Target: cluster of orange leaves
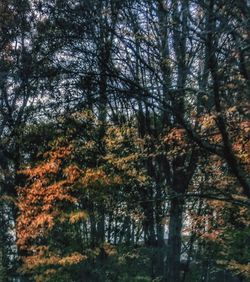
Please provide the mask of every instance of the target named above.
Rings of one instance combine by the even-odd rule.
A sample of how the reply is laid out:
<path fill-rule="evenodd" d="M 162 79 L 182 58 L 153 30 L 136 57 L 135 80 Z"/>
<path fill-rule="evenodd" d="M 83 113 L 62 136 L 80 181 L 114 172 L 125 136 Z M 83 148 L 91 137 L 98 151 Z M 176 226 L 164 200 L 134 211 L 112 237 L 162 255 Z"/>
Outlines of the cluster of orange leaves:
<path fill-rule="evenodd" d="M 65 266 L 70 265 L 77 264 L 87 259 L 88 258 L 84 255 L 77 252 L 74 252 L 66 256 L 61 256 L 51 253 L 47 252 L 46 257 L 43 253 L 39 253 L 35 255 L 26 257 L 25 259 L 25 263 L 26 267 L 24 270 L 25 271 L 34 269 L 40 266 L 52 266 L 56 265 L 61 266 Z"/>
<path fill-rule="evenodd" d="M 66 179 L 62 180 L 56 182 L 52 180 L 55 175 L 59 173 L 62 160 L 71 154 L 72 148 L 70 147 L 62 147 L 45 154 L 48 159 L 35 167 L 20 171 L 21 174 L 25 175 L 28 179 L 28 184 L 24 187 L 20 187 L 18 190 L 18 206 L 20 213 L 17 222 L 17 230 L 18 240 L 17 242 L 20 248 L 26 249 L 30 239 L 34 239 L 40 236 L 45 236 L 54 226 L 56 218 L 60 215 L 60 211 L 56 205 L 59 202 L 68 202 L 73 204 L 77 203 L 77 199 L 71 195 L 67 188 L 67 187 L 72 181 L 72 174 L 68 172 L 71 170 L 69 167 L 67 171 L 68 173 Z"/>
<path fill-rule="evenodd" d="M 190 147 L 190 143 L 188 140 L 187 135 L 185 129 L 175 127 L 170 130 L 164 135 L 162 140 L 164 145 L 167 145 L 167 150 L 165 150 L 166 154 L 169 159 L 173 159 L 179 156 L 181 156 L 185 154 L 189 151 Z"/>
<path fill-rule="evenodd" d="M 79 209 L 78 199 L 78 195 L 83 190 L 87 192 L 93 190 L 93 193 L 99 187 L 121 184 L 124 180 L 118 175 L 110 175 L 105 172 L 102 166 L 94 167 L 86 167 L 84 163 L 80 166 L 73 162 L 78 152 L 79 146 L 69 142 L 71 145 L 63 146 L 60 141 L 55 143 L 55 148 L 43 154 L 43 160 L 34 167 L 25 169 L 19 172 L 26 177 L 26 186 L 18 188 L 18 201 L 19 215 L 17 221 L 17 243 L 20 249 L 28 251 L 28 255 L 24 259 L 24 269 L 31 271 L 35 268 L 44 265 L 54 264 L 61 265 L 70 263 L 70 261 L 77 263 L 76 256 L 68 256 L 63 258 L 59 255 L 49 254 L 49 250 L 41 252 L 36 246 L 36 242 L 41 238 L 47 238 L 54 227 L 66 221 L 70 224 L 74 224 L 80 221 L 86 220 L 88 216 L 87 212 Z M 70 206 L 69 211 L 64 208 Z M 64 145 L 65 140 L 61 140 Z M 80 261 L 84 258 L 80 256 Z"/>

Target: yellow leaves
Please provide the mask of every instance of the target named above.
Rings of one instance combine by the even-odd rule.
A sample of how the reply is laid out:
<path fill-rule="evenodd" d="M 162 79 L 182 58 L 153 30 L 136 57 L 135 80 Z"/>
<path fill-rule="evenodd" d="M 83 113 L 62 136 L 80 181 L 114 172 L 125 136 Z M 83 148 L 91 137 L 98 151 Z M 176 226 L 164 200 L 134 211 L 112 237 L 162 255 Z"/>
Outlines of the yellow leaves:
<path fill-rule="evenodd" d="M 85 142 L 85 150 L 94 150 L 96 147 L 96 142 L 95 142 L 92 140 L 90 141 Z"/>
<path fill-rule="evenodd" d="M 69 216 L 69 222 L 73 224 L 83 220 L 86 220 L 88 216 L 88 214 L 86 212 L 82 211 L 78 211 L 76 212 L 72 212 Z"/>
<path fill-rule="evenodd" d="M 149 177 L 144 173 L 141 173 L 137 174 L 137 180 L 141 183 L 147 183 L 149 181 Z"/>
<path fill-rule="evenodd" d="M 95 258 L 99 256 L 103 251 L 108 256 L 116 256 L 118 252 L 117 251 L 116 246 L 113 245 L 109 243 L 105 242 L 104 242 L 97 247 L 93 249 L 86 249 L 86 254 L 90 257 Z"/>
<path fill-rule="evenodd" d="M 227 265 L 228 268 L 233 271 L 239 274 L 242 274 L 247 277 L 250 277 L 250 263 L 244 264 L 242 264 L 234 260 L 231 260 Z"/>
<path fill-rule="evenodd" d="M 228 108 L 227 112 L 229 113 L 233 113 L 237 112 L 237 107 L 235 106 Z"/>
<path fill-rule="evenodd" d="M 140 256 L 138 250 L 133 250 L 131 251 L 125 252 L 123 255 L 118 257 L 118 261 L 119 265 L 125 265 L 127 262 L 127 260 L 135 260 L 140 258 Z M 140 279 L 139 281 L 145 281 Z"/>
<path fill-rule="evenodd" d="M 41 266 L 69 266 L 81 263 L 87 259 L 87 256 L 82 254 L 78 252 L 74 252 L 62 257 L 56 254 L 54 254 L 50 252 L 46 253 L 48 254 L 37 254 L 30 256 L 24 258 L 25 267 L 22 270 L 22 272 L 26 272 L 32 270 Z"/>
<path fill-rule="evenodd" d="M 126 184 L 130 181 L 142 183 L 146 183 L 149 179 L 145 171 L 141 168 L 140 163 L 142 163 L 150 154 L 152 142 L 151 137 L 147 137 L 143 140 L 138 137 L 138 133 L 135 127 L 128 124 L 126 124 L 121 127 L 116 126 L 112 126 L 109 128 L 105 137 L 105 143 L 107 151 L 105 157 L 103 158 L 105 162 L 106 160 L 108 166 L 112 168 L 112 170 L 119 173 L 119 178 L 111 176 L 114 179 L 110 179 L 113 184 L 120 184 L 124 183 Z"/>
<path fill-rule="evenodd" d="M 117 175 L 114 175 L 112 178 L 112 183 L 118 185 L 120 185 L 124 183 L 124 181 L 121 176 Z"/>
<path fill-rule="evenodd" d="M 90 110 L 86 110 L 82 112 L 77 112 L 72 114 L 72 116 L 75 120 L 82 121 L 94 122 L 95 120 L 95 118 L 92 111 Z"/>
<path fill-rule="evenodd" d="M 114 175 L 108 174 L 101 168 L 98 168 L 94 169 L 86 169 L 84 175 L 79 179 L 81 184 L 80 188 L 81 187 L 88 188 L 88 189 L 95 188 L 103 188 L 108 186 L 119 185 L 123 184 L 124 180 L 118 175 Z"/>
<path fill-rule="evenodd" d="M 215 119 L 216 121 L 216 115 L 214 114 L 204 114 L 204 115 L 200 117 L 199 121 L 202 129 L 209 129 L 213 128 L 216 124 Z"/>
<path fill-rule="evenodd" d="M 87 256 L 85 255 L 83 255 L 77 252 L 75 252 L 71 254 L 60 259 L 57 264 L 63 266 L 78 264 L 86 260 L 87 258 Z"/>
<path fill-rule="evenodd" d="M 54 275 L 58 272 L 56 271 L 58 270 L 52 268 L 48 269 L 45 271 L 44 272 L 42 275 L 35 275 L 34 278 L 36 282 L 42 282 L 51 281 L 51 279 L 53 276 Z"/>
<path fill-rule="evenodd" d="M 16 203 L 16 199 L 14 197 L 7 195 L 2 195 L 4 196 L 0 196 L 0 202 L 4 202 L 13 203 L 15 204 Z"/>
<path fill-rule="evenodd" d="M 117 154 L 111 153 L 110 153 L 105 156 L 105 160 L 106 160 L 112 165 L 116 166 L 117 169 L 122 170 L 127 170 L 132 167 L 134 167 L 134 165 L 133 164 L 138 161 L 141 156 L 140 157 L 139 153 L 132 153 L 127 155 L 123 157 L 121 156 L 117 156 Z"/>
<path fill-rule="evenodd" d="M 114 126 L 110 126 L 107 131 L 106 134 L 104 141 L 108 151 L 115 151 L 120 149 L 124 149 L 124 145 L 128 145 L 128 141 L 131 145 L 135 145 L 138 135 L 136 129 L 128 125 L 123 125 L 122 127 Z"/>
<path fill-rule="evenodd" d="M 79 264 L 83 262 L 87 259 L 86 255 L 79 252 L 72 252 L 68 254 L 62 255 L 56 254 L 58 253 L 51 252 L 47 250 L 40 252 L 36 252 L 32 255 L 23 258 L 24 263 L 22 268 L 18 270 L 22 273 L 28 273 L 32 272 L 36 274 L 35 277 L 35 281 L 40 282 L 49 281 L 53 280 L 53 276 L 58 274 L 61 271 L 62 267 L 70 267 Z"/>
<path fill-rule="evenodd" d="M 142 183 L 146 183 L 149 179 L 149 178 L 143 169 L 138 167 L 138 165 L 140 161 L 144 156 L 144 154 L 134 153 L 129 154 L 125 156 L 120 156 L 116 154 L 112 153 L 110 153 L 105 156 L 105 159 L 112 168 L 113 166 L 116 170 L 120 172 L 121 176 L 115 176 L 110 178 L 110 183 L 108 184 L 118 184 L 127 183 L 128 179 L 135 180 L 135 178 L 138 182 Z"/>
<path fill-rule="evenodd" d="M 109 178 L 107 174 L 101 169 L 92 169 L 88 168 L 87 170 L 86 168 L 84 175 L 81 179 L 81 183 L 86 187 L 91 186 L 108 185 L 110 184 Z"/>
<path fill-rule="evenodd" d="M 115 246 L 112 245 L 108 243 L 104 243 L 103 246 L 103 248 L 105 252 L 108 256 L 113 256 L 117 255 L 117 251 L 115 247 Z"/>
<path fill-rule="evenodd" d="M 48 269 L 44 272 L 45 276 L 50 276 L 56 274 L 57 270 L 56 272 L 56 269 Z"/>
<path fill-rule="evenodd" d="M 250 276 L 250 264 L 242 264 L 234 260 L 229 260 L 231 261 L 225 260 L 216 260 L 217 264 L 228 269 L 229 269 L 234 272 L 245 276 Z M 223 254 L 224 256 L 227 254 Z"/>

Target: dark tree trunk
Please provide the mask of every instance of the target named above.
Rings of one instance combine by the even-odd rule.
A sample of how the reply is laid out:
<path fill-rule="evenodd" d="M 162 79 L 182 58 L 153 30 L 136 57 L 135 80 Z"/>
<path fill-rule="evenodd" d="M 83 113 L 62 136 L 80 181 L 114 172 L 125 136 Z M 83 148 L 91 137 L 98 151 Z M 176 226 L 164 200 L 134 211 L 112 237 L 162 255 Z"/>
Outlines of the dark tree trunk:
<path fill-rule="evenodd" d="M 181 243 L 182 239 L 181 234 L 183 219 L 183 215 L 184 201 L 183 197 L 177 197 L 172 197 L 170 204 L 170 215 L 169 230 L 169 234 L 167 248 L 167 263 L 165 277 L 164 281 L 169 282 L 177 282 L 181 281 L 180 273 L 181 267 L 180 261 L 181 255 Z"/>

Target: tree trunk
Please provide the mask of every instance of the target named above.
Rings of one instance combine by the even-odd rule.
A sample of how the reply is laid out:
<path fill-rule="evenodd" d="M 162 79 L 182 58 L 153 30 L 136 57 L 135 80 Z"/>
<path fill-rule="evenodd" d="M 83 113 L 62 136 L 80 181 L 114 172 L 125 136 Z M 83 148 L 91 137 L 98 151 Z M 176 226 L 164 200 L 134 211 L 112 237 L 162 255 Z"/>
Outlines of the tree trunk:
<path fill-rule="evenodd" d="M 167 260 L 166 271 L 164 281 L 169 282 L 181 282 L 180 273 L 180 269 L 181 247 L 181 233 L 183 220 L 182 215 L 183 215 L 184 201 L 183 197 L 173 197 L 171 201 L 170 213 L 169 234 L 167 248 Z"/>

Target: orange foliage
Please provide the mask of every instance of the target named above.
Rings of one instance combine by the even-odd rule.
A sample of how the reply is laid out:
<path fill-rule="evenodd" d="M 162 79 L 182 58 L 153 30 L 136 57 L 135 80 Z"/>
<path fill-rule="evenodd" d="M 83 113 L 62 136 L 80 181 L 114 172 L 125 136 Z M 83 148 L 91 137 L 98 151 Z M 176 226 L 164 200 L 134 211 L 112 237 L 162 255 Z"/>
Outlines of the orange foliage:
<path fill-rule="evenodd" d="M 122 149 L 126 143 L 130 131 L 125 128 L 123 133 L 114 127 L 115 133 L 120 138 L 116 139 L 106 136 L 107 157 L 100 156 L 96 149 L 98 145 L 94 142 L 83 138 L 70 141 L 60 138 L 53 144 L 54 148 L 43 154 L 43 160 L 34 167 L 25 169 L 19 172 L 27 178 L 25 187 L 18 188 L 18 199 L 19 215 L 17 221 L 17 243 L 20 249 L 26 251 L 26 257 L 24 258 L 23 271 L 32 272 L 36 273 L 37 268 L 44 266 L 44 268 L 37 277 L 35 281 L 42 281 L 47 270 L 53 273 L 56 265 L 62 266 L 80 263 L 86 259 L 85 254 L 77 253 L 79 245 L 69 253 L 61 249 L 57 250 L 53 249 L 51 242 L 58 240 L 53 238 L 53 232 L 61 232 L 61 228 L 66 231 L 66 238 L 72 237 L 71 226 L 79 224 L 88 219 L 88 213 L 82 208 L 84 199 L 103 203 L 109 201 L 111 204 L 112 200 L 107 194 L 108 188 L 114 185 L 122 185 L 128 181 L 127 175 L 133 175 L 133 179 L 142 179 L 143 173 L 144 172 L 134 169 L 134 164 L 138 161 L 139 156 L 129 151 L 125 153 Z M 111 255 L 117 252 L 109 245 L 105 245 L 103 250 Z M 120 156 L 123 152 L 122 162 L 120 162 Z M 39 242 L 45 244 L 39 247 Z M 134 146 L 137 146 L 133 139 Z M 101 190 L 98 188 L 105 188 Z"/>
<path fill-rule="evenodd" d="M 18 240 L 17 242 L 20 248 L 26 249 L 29 240 L 46 235 L 53 227 L 57 217 L 60 213 L 60 208 L 56 205 L 61 202 L 68 202 L 73 204 L 77 203 L 77 199 L 71 195 L 67 188 L 67 187 L 72 181 L 72 176 L 71 174 L 64 180 L 56 182 L 51 181 L 51 176 L 56 176 L 60 171 L 60 167 L 63 158 L 65 158 L 70 154 L 71 150 L 67 147 L 63 147 L 52 151 L 44 156 L 48 156 L 47 160 L 32 169 L 29 168 L 20 172 L 28 177 L 28 184 L 24 187 L 18 189 L 18 205 L 20 213 L 17 222 L 17 230 Z"/>
<path fill-rule="evenodd" d="M 29 256 L 24 258 L 25 268 L 22 269 L 22 272 L 27 272 L 37 268 L 37 267 L 44 266 L 63 266 L 77 264 L 87 259 L 86 255 L 81 254 L 77 252 L 72 253 L 66 256 L 61 257 L 61 256 L 54 254 L 50 252 L 47 252 L 45 256 L 44 253 L 39 253 L 35 255 Z"/>

